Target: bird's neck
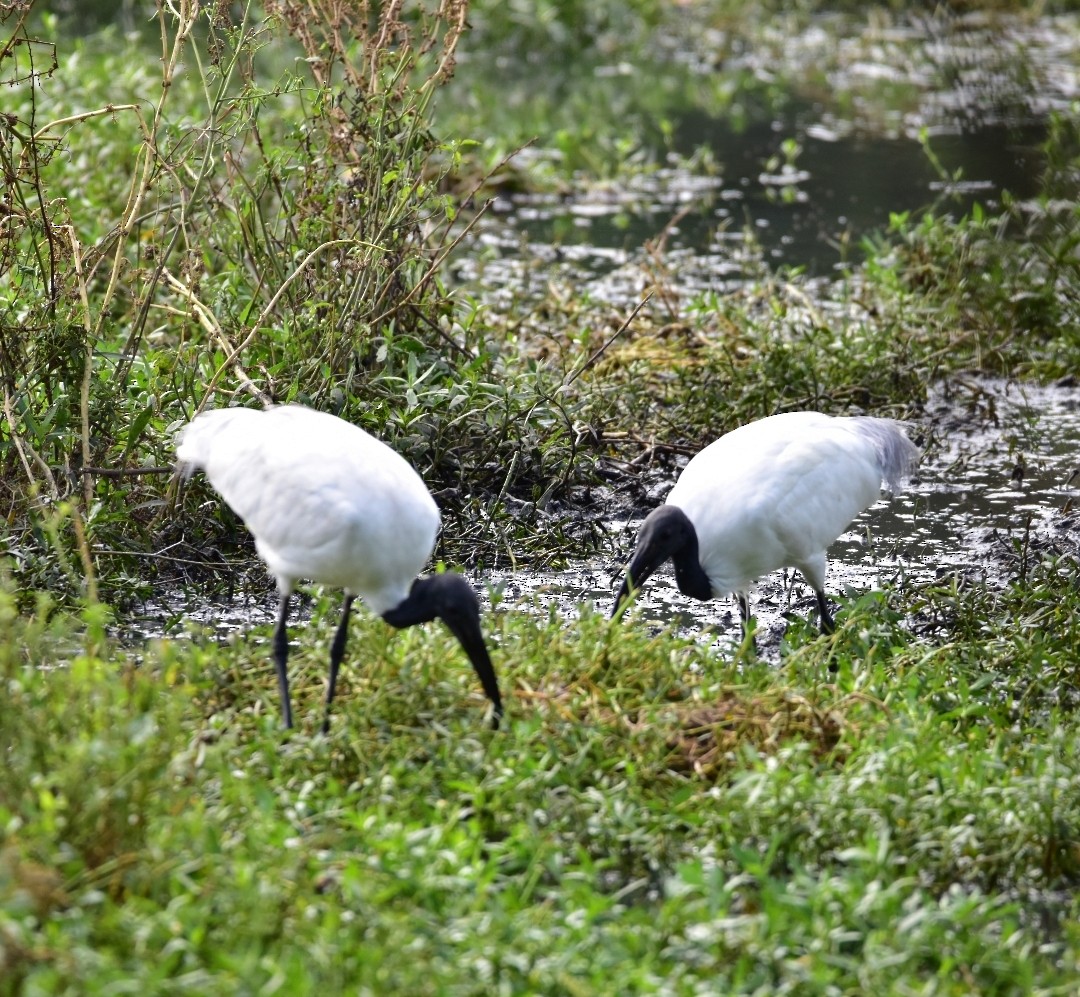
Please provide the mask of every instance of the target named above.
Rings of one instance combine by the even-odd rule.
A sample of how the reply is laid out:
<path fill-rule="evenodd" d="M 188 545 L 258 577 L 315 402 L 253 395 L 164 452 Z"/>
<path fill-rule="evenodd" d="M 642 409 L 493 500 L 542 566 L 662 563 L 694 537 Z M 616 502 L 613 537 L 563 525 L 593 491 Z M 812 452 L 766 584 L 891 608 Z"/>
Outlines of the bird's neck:
<path fill-rule="evenodd" d="M 703 601 L 712 598 L 712 587 L 708 577 L 700 563 L 698 541 L 696 532 L 691 523 L 689 539 L 682 547 L 671 556 L 678 588 L 683 594 Z"/>

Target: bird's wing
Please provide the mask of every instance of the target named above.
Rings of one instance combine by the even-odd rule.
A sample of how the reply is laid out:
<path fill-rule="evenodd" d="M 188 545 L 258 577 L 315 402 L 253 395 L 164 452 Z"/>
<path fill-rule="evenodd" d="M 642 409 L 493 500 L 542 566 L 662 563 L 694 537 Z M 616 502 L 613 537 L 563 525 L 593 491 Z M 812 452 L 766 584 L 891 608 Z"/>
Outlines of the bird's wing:
<path fill-rule="evenodd" d="M 286 585 L 302 577 L 348 588 L 373 605 L 393 605 L 429 558 L 439 526 L 438 508 L 416 471 L 393 450 L 361 430 L 335 417 L 293 406 L 266 411 L 240 410 L 206 413 L 194 421 L 181 442 L 181 457 L 203 467 L 211 483 L 255 536 L 258 550 L 275 576 Z"/>
<path fill-rule="evenodd" d="M 744 591 L 755 579 L 786 565 L 808 563 L 820 555 L 880 493 L 881 473 L 872 442 L 848 431 L 835 420 L 815 413 L 792 413 L 805 419 L 781 417 L 724 436 L 698 454 L 687 466 L 666 501 L 683 509 L 693 522 L 698 535 L 701 563 L 717 592 Z"/>

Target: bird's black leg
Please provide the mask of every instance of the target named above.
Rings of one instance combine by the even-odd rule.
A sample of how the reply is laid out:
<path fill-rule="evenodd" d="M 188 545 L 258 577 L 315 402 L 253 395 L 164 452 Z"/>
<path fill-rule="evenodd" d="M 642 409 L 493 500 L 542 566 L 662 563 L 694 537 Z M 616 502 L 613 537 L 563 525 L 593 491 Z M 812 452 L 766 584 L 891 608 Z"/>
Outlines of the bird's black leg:
<path fill-rule="evenodd" d="M 288 639 L 286 622 L 291 598 L 291 594 L 283 594 L 280 601 L 278 619 L 273 638 L 273 651 L 277 674 L 285 728 L 292 728 L 293 724 L 287 672 Z"/>
<path fill-rule="evenodd" d="M 815 592 L 818 602 L 820 617 L 820 629 L 823 634 L 829 634 L 833 632 L 835 628 L 832 616 L 825 593 L 816 589 Z"/>
<path fill-rule="evenodd" d="M 745 638 L 747 634 L 750 617 L 750 609 L 747 597 L 744 593 L 737 593 L 736 597 L 738 606 L 743 637 Z"/>
<path fill-rule="evenodd" d="M 751 613 L 748 598 L 745 593 L 737 593 L 736 598 L 738 605 L 741 624 L 742 635 L 744 642 L 750 635 L 750 649 L 753 654 L 757 655 L 756 639 L 750 630 Z"/>
<path fill-rule="evenodd" d="M 344 600 L 342 614 L 331 648 L 329 677 L 322 734 L 328 733 L 330 722 L 330 708 L 335 695 L 338 671 L 346 647 L 349 616 L 354 596 L 346 592 Z"/>

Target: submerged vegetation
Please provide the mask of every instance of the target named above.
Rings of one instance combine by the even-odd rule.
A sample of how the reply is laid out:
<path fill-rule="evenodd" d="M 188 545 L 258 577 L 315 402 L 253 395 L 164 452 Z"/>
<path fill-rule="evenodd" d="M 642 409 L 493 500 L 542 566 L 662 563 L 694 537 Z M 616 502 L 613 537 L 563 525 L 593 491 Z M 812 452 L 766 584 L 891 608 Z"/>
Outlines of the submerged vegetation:
<path fill-rule="evenodd" d="M 234 5 L 161 4 L 150 38 L 105 27 L 83 39 L 29 1 L 3 11 L 0 240 L 0 487 L 8 530 L 0 544 L 0 750 L 0 993 L 192 992 L 531 993 L 1069 993 L 1080 954 L 1080 769 L 1076 559 L 1024 535 L 992 581 L 954 574 L 845 601 L 829 638 L 793 618 L 775 662 L 734 655 L 583 606 L 578 620 L 493 606 L 486 621 L 509 708 L 504 732 L 486 731 L 468 670 L 447 633 L 432 626 L 399 634 L 360 614 L 330 736 L 315 735 L 337 601 L 318 596 L 308 640 L 294 652 L 298 732 L 279 730 L 270 654 L 257 632 L 224 644 L 167 637 L 131 646 L 123 614 L 163 584 L 225 585 L 244 562 L 247 535 L 198 478 L 181 489 L 172 476 L 174 430 L 206 405 L 306 402 L 362 424 L 411 459 L 436 494 L 445 519 L 436 559 L 471 569 L 560 563 L 611 550 L 601 506 L 640 472 L 754 417 L 802 407 L 919 419 L 929 385 L 962 372 L 1070 383 L 1080 365 L 1079 149 L 1076 109 L 1035 107 L 1040 76 L 1018 62 L 994 106 L 1042 116 L 1039 193 L 962 206 L 948 194 L 964 185 L 924 142 L 945 193 L 860 238 L 827 281 L 770 264 L 752 229 L 724 250 L 740 281 L 687 292 L 669 241 L 680 214 L 644 247 L 641 281 L 621 304 L 555 282 L 495 301 L 454 275 L 453 261 L 476 252 L 494 197 L 522 192 L 560 198 L 672 166 L 711 175 L 721 167 L 707 149 L 678 147 L 676 108 L 741 120 L 801 92 L 819 94 L 834 64 L 855 62 L 851 47 L 756 73 L 747 50 L 779 51 L 822 6 L 639 3 L 346 3 L 300 0 Z M 875 128 L 882 106 L 917 106 L 919 95 L 895 79 L 835 93 L 835 111 Z M 860 31 L 893 47 L 916 23 L 883 3 Z M 761 170 L 784 179 L 776 196 L 797 198 L 799 143 L 790 139 Z M 1054 30 L 1080 32 L 1066 5 Z M 987 4 L 980 30 L 1002 15 Z"/>

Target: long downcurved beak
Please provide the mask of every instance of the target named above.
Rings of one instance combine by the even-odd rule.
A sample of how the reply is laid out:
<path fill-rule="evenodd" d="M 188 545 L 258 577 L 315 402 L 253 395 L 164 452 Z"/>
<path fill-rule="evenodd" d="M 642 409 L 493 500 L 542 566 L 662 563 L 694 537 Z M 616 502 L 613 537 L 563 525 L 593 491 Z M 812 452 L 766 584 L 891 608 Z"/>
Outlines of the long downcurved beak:
<path fill-rule="evenodd" d="M 459 641 L 470 661 L 486 694 L 493 704 L 492 728 L 497 730 L 503 713 L 503 705 L 494 669 L 480 627 L 479 601 L 473 589 L 463 577 L 452 571 L 417 579 L 413 582 L 409 596 L 397 606 L 383 614 L 383 619 L 392 626 L 402 628 L 440 618 Z"/>
<path fill-rule="evenodd" d="M 668 552 L 658 549 L 654 544 L 646 542 L 636 549 L 624 572 L 623 580 L 613 607 L 611 618 L 616 618 L 628 607 L 632 597 L 669 556 Z"/>
<path fill-rule="evenodd" d="M 478 616 L 475 620 L 468 616 L 455 615 L 451 617 L 444 616 L 443 620 L 462 646 L 472 665 L 488 698 L 492 701 L 493 709 L 491 725 L 493 729 L 498 729 L 503 715 L 503 704 L 494 669 L 480 628 Z"/>

